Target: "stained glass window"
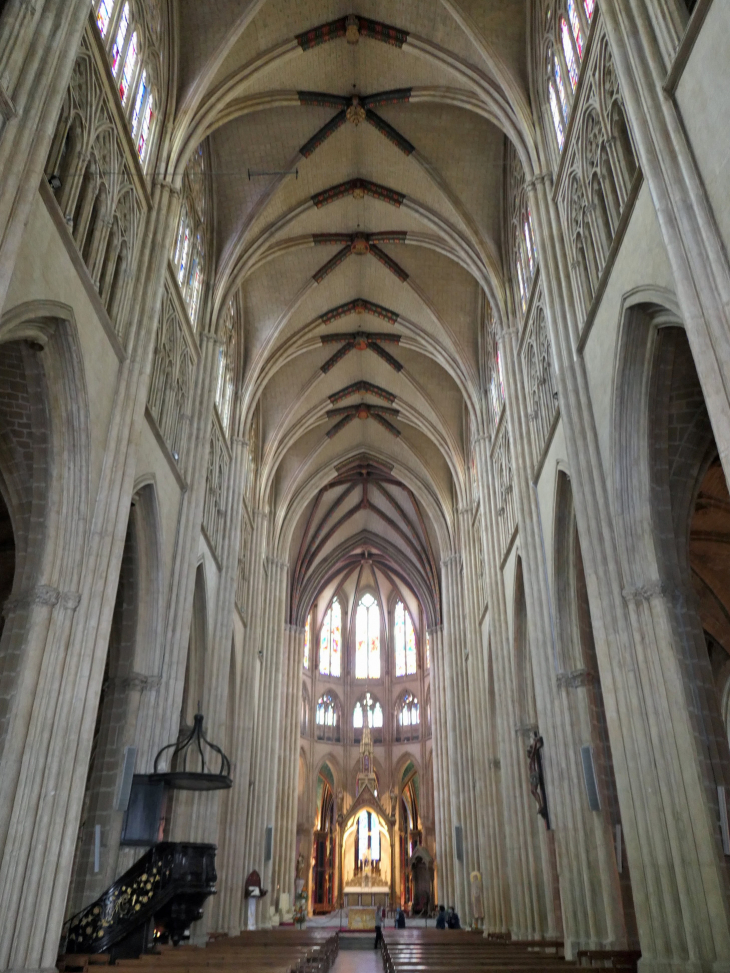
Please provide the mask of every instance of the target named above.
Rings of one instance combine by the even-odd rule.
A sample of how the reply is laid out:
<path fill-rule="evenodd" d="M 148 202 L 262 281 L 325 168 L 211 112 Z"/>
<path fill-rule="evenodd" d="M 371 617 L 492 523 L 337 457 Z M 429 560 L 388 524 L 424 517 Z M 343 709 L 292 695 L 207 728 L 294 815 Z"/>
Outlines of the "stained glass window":
<path fill-rule="evenodd" d="M 396 676 L 413 675 L 416 671 L 416 651 L 415 634 L 410 615 L 400 599 L 396 604 L 394 616 L 394 631 Z"/>
<path fill-rule="evenodd" d="M 374 597 L 368 593 L 361 598 L 356 615 L 356 678 L 363 679 L 367 678 L 376 679 L 380 677 L 380 615 L 378 605 Z"/>
<path fill-rule="evenodd" d="M 549 102 L 559 148 L 561 152 L 564 144 L 564 137 L 563 122 L 561 116 L 556 93 L 552 82 L 549 86 Z"/>
<path fill-rule="evenodd" d="M 380 834 L 377 816 L 369 811 L 363 809 L 358 819 L 358 857 L 360 862 L 366 859 L 376 862 L 380 861 Z"/>
<path fill-rule="evenodd" d="M 204 253 L 202 235 L 198 233 L 194 256 L 192 263 L 188 283 L 187 305 L 191 322 L 195 327 L 202 285 L 202 275 L 201 266 Z"/>
<path fill-rule="evenodd" d="M 522 263 L 522 253 L 518 250 L 516 263 L 522 311 L 525 312 L 527 305 L 526 289 L 524 279 Z"/>
<path fill-rule="evenodd" d="M 575 90 L 578 80 L 578 69 L 573 49 L 571 33 L 565 18 L 560 18 L 560 25 L 561 41 L 571 84 L 573 90 Z"/>
<path fill-rule="evenodd" d="M 320 639 L 320 659 L 319 670 L 321 674 L 339 677 L 341 673 L 341 625 L 342 615 L 340 603 L 335 596 L 323 620 Z"/>
<path fill-rule="evenodd" d="M 583 52 L 583 45 L 581 29 L 576 7 L 575 0 L 567 0 L 567 6 L 571 27 L 578 51 L 579 57 L 582 60 Z"/>
<path fill-rule="evenodd" d="M 535 252 L 534 248 L 530 222 L 525 218 L 523 226 L 523 229 L 531 277 L 533 277 L 535 272 Z"/>
<path fill-rule="evenodd" d="M 371 728 L 376 729 L 381 729 L 383 726 L 383 711 L 380 703 L 376 702 L 371 714 Z"/>
<path fill-rule="evenodd" d="M 303 664 L 304 668 L 309 669 L 310 644 L 311 616 L 311 612 L 306 621 L 304 635 L 304 647 Z"/>
<path fill-rule="evenodd" d="M 562 116 L 566 123 L 568 118 L 568 105 L 560 67 L 556 56 L 554 56 L 554 74 L 560 101 L 560 105 L 562 110 Z"/>
<path fill-rule="evenodd" d="M 141 79 L 139 84 L 132 115 L 132 132 L 136 134 L 137 125 L 144 102 L 145 96 L 147 92 L 147 72 L 143 70 Z"/>
<path fill-rule="evenodd" d="M 120 95 L 123 104 L 125 103 L 129 90 L 129 88 L 133 80 L 139 53 L 138 46 L 138 37 L 135 31 L 132 36 L 125 60 L 119 87 Z"/>
<path fill-rule="evenodd" d="M 149 141 L 149 136 L 152 120 L 154 117 L 154 99 L 151 93 L 148 98 L 146 106 L 144 110 L 142 126 L 137 146 L 138 156 L 143 163 L 146 159 Z"/>
<path fill-rule="evenodd" d="M 417 699 L 409 692 L 404 695 L 399 715 L 399 721 L 402 726 L 416 725 L 420 722 L 419 713 L 419 709 Z"/>
<path fill-rule="evenodd" d="M 588 17 L 589 21 L 591 20 L 594 12 L 595 4 L 595 0 L 584 0 L 584 5 L 587 17 Z"/>
<path fill-rule="evenodd" d="M 111 64 L 112 72 L 116 75 L 119 65 L 129 24 L 129 4 L 125 3 L 120 19 L 115 40 L 112 48 L 111 59 Z"/>
<path fill-rule="evenodd" d="M 417 699 L 410 691 L 403 694 L 398 706 L 396 726 L 396 741 L 406 741 L 418 738 L 419 732 L 420 717 L 419 706 Z"/>
<path fill-rule="evenodd" d="M 190 231 L 186 209 L 183 207 L 177 247 L 176 250 L 176 263 L 178 267 L 178 281 L 181 286 L 185 278 L 185 274 L 190 244 Z"/>
<path fill-rule="evenodd" d="M 377 817 L 371 813 L 371 860 L 376 861 L 380 861 L 380 832 Z"/>
<path fill-rule="evenodd" d="M 425 662 L 426 669 L 430 669 L 430 636 L 427 631 L 426 637 L 426 641 Z"/>
<path fill-rule="evenodd" d="M 331 693 L 324 693 L 318 701 L 315 715 L 316 735 L 317 739 L 322 740 L 328 740 L 339 742 L 340 738 L 339 727 L 339 715 L 338 706 L 334 698 Z"/>
<path fill-rule="evenodd" d="M 359 852 L 360 860 L 363 860 L 367 856 L 368 846 L 369 823 L 368 821 L 369 813 L 366 811 L 362 811 L 360 815 L 358 824 Z"/>
<path fill-rule="evenodd" d="M 353 724 L 354 728 L 362 728 L 364 723 L 363 712 L 363 708 L 360 702 L 358 701 L 355 707 L 353 717 Z"/>
<path fill-rule="evenodd" d="M 105 37 L 114 7 L 114 0 L 100 0 L 96 18 L 99 31 L 102 38 Z"/>

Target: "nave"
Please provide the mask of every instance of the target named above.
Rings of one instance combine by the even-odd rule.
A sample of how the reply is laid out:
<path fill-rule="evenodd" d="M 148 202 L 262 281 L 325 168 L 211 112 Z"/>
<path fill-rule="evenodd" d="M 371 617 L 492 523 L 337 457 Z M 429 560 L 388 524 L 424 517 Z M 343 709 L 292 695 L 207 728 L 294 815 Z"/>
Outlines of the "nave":
<path fill-rule="evenodd" d="M 730 226 L 726 161 L 730 156 L 730 4 L 721 0 L 357 0 L 0 0 L 0 973 L 49 971 L 67 953 L 131 961 L 158 945 L 187 949 L 256 951 L 253 938 L 331 930 L 370 935 L 379 913 L 405 915 L 409 931 L 455 913 L 479 957 L 532 957 L 528 943 L 562 942 L 565 963 L 637 958 L 643 973 L 728 973 L 730 962 Z"/>

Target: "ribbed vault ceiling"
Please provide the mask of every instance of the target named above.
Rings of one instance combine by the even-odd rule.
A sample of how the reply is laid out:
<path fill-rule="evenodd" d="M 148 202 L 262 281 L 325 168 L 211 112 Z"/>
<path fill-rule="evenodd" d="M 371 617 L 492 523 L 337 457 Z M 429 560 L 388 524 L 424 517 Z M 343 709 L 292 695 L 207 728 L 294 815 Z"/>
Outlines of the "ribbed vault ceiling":
<path fill-rule="evenodd" d="M 273 513 L 272 547 L 291 565 L 291 618 L 300 621 L 320 591 L 367 559 L 414 588 L 433 624 L 439 619 L 438 561 L 452 551 L 458 506 L 464 502 L 469 435 L 481 430 L 478 335 L 486 298 L 499 319 L 503 313 L 502 226 L 505 137 L 513 139 L 528 171 L 533 154 L 528 118 L 527 29 L 529 6 L 524 0 L 364 0 L 353 6 L 339 0 L 216 0 L 215 5 L 181 0 L 177 123 L 173 136 L 178 176 L 199 140 L 209 136 L 215 215 L 215 304 L 220 310 L 240 287 L 243 310 L 242 432 L 256 415 L 260 438 L 259 504 Z"/>

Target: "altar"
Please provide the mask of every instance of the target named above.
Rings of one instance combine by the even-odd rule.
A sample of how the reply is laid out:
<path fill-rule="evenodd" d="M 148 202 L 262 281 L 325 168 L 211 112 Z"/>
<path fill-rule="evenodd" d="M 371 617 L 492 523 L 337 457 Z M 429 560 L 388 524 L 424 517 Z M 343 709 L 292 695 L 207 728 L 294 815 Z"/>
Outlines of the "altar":
<path fill-rule="evenodd" d="M 386 811 L 378 797 L 378 786 L 374 766 L 373 747 L 368 718 L 364 726 L 360 749 L 360 766 L 356 781 L 356 797 L 347 814 L 341 817 L 340 822 L 342 836 L 341 843 L 342 904 L 348 911 L 348 929 L 374 930 L 376 916 L 381 910 L 390 908 L 391 895 L 393 832 L 395 817 L 394 795 L 390 795 L 390 814 Z"/>

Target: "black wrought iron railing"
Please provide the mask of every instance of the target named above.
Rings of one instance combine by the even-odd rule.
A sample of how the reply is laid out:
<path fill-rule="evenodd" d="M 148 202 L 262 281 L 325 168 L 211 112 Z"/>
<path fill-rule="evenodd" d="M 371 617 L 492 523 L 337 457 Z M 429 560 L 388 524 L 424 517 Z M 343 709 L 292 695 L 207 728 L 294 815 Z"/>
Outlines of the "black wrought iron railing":
<path fill-rule="evenodd" d="M 216 892 L 215 844 L 162 842 L 155 845 L 93 903 L 69 919 L 64 927 L 60 951 L 68 953 L 88 953 L 111 952 L 114 957 L 141 955 L 152 943 L 155 930 L 164 933 L 175 945 L 181 940 L 190 923 L 202 917 L 204 900 Z"/>

